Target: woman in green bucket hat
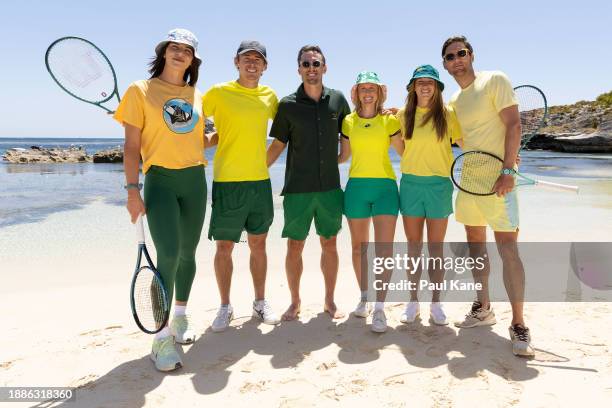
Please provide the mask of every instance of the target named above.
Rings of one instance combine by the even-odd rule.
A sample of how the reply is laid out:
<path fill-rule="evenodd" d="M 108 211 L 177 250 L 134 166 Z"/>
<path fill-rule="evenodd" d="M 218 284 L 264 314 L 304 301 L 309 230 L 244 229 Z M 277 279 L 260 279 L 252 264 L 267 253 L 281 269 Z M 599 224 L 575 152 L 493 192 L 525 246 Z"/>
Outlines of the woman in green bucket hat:
<path fill-rule="evenodd" d="M 451 144 L 461 139 L 461 132 L 455 113 L 444 105 L 442 97 L 444 86 L 436 69 L 430 65 L 423 65 L 416 68 L 407 86 L 406 106 L 398 111 L 397 116 L 401 123 L 402 135 L 405 146 L 401 161 L 400 206 L 404 228 L 408 243 L 409 256 L 419 257 L 422 252 L 424 226 L 427 226 L 427 236 L 429 257 L 443 257 L 442 248 L 447 228 L 448 216 L 453 212 L 452 205 L 453 186 L 449 176 L 453 159 Z M 438 325 L 446 325 L 448 322 L 440 301 L 440 291 L 433 290 L 430 311 L 431 322 Z M 416 291 L 411 291 L 411 298 L 400 318 L 402 323 L 411 323 L 419 316 L 420 310 Z M 435 266 L 428 271 L 431 283 L 443 282 L 444 271 L 441 267 L 437 268 Z M 420 280 L 421 268 L 407 275 L 410 280 L 416 282 Z"/>
<path fill-rule="evenodd" d="M 352 259 L 357 281 L 361 291 L 361 298 L 354 312 L 354 316 L 366 318 L 372 309 L 367 301 L 366 290 L 367 280 L 361 270 L 361 244 L 369 241 L 370 222 L 374 222 L 375 242 L 393 242 L 399 207 L 399 194 L 395 175 L 388 152 L 391 145 L 397 150 L 398 154 L 402 154 L 403 144 L 400 133 L 400 121 L 393 115 L 382 115 L 383 105 L 386 98 L 386 87 L 375 72 L 365 71 L 359 74 L 351 92 L 351 98 L 355 108 L 354 112 L 346 116 L 342 125 L 342 137 L 339 163 L 345 162 L 352 155 L 349 176 L 344 195 L 344 212 L 347 218 L 351 234 L 352 244 Z M 385 292 L 378 291 L 371 329 L 375 332 L 385 332 L 387 327 L 383 306 Z M 392 256 L 391 247 L 387 248 L 377 248 L 377 256 Z M 383 280 L 387 280 L 391 270 L 382 275 Z"/>

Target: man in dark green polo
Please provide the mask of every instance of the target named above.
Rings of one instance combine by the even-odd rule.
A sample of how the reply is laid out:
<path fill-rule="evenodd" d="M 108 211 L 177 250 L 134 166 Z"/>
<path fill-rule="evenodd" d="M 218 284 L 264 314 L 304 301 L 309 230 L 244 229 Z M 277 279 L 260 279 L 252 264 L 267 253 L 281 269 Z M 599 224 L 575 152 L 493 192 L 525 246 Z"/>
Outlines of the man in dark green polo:
<path fill-rule="evenodd" d="M 301 48 L 298 54 L 298 71 L 303 81 L 297 91 L 281 100 L 270 133 L 275 140 L 267 150 L 267 165 L 271 166 L 288 144 L 285 180 L 283 191 L 284 225 L 282 236 L 288 238 L 288 247 L 286 261 L 286 272 L 291 295 L 291 304 L 283 316 L 283 320 L 295 320 L 300 312 L 299 284 L 303 269 L 302 252 L 313 218 L 322 249 L 321 266 L 325 283 L 325 310 L 333 318 L 341 318 L 345 315 L 336 308 L 334 294 L 338 269 L 338 255 L 336 247 L 336 236 L 341 227 L 343 202 L 343 193 L 340 187 L 338 163 L 338 144 L 342 121 L 350 111 L 349 105 L 341 92 L 323 86 L 322 78 L 327 69 L 324 55 L 318 46 L 309 45 Z"/>

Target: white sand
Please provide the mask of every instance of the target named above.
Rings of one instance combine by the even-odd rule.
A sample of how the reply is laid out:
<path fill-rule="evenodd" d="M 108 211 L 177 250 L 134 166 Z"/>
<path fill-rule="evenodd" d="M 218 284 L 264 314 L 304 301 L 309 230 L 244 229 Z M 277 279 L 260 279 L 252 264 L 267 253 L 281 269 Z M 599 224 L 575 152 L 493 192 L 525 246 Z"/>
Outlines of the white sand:
<path fill-rule="evenodd" d="M 529 361 L 512 356 L 507 331 L 511 316 L 508 304 L 494 304 L 498 320 L 496 326 L 459 331 L 452 327 L 431 327 L 427 320 L 406 326 L 398 322 L 403 305 L 391 303 L 386 308 L 390 328 L 383 336 L 370 333 L 368 320 L 352 318 L 333 322 L 322 312 L 323 288 L 317 239 L 312 234 L 305 249 L 301 320 L 273 328 L 250 320 L 251 285 L 246 244 L 237 245 L 234 255 L 235 272 L 231 299 L 237 316 L 228 331 L 219 335 L 209 330 L 219 299 L 212 266 L 213 243 L 205 239 L 209 217 L 197 254 L 198 270 L 188 309 L 200 336 L 191 346 L 181 346 L 185 367 L 169 375 L 156 372 L 148 356 L 152 337 L 140 333 L 132 320 L 128 302 L 128 290 L 136 249 L 133 229 L 128 225 L 125 209 L 97 203 L 83 209 L 54 214 L 43 222 L 0 228 L 0 302 L 3 329 L 0 338 L 0 386 L 77 386 L 77 402 L 66 407 L 217 406 L 362 406 L 487 406 L 609 406 L 612 400 L 611 303 L 533 303 L 526 305 L 526 320 L 531 329 L 537 357 Z M 612 218 L 609 182 L 601 186 L 588 185 L 586 195 L 576 196 L 525 189 L 521 197 L 522 241 L 610 241 Z M 285 240 L 279 239 L 283 213 L 278 208 L 268 244 L 269 264 L 267 297 L 280 314 L 288 304 L 289 296 L 284 273 Z M 355 305 L 358 295 L 350 260 L 350 237 L 346 226 L 338 237 L 341 263 L 337 289 L 337 305 L 349 313 Z M 448 302 L 446 309 L 450 319 L 461 317 L 470 305 Z M 463 240 L 463 227 L 450 220 L 448 240 Z M 403 230 L 398 228 L 396 240 L 404 241 Z M 421 309 L 425 316 L 429 306 L 423 302 Z"/>

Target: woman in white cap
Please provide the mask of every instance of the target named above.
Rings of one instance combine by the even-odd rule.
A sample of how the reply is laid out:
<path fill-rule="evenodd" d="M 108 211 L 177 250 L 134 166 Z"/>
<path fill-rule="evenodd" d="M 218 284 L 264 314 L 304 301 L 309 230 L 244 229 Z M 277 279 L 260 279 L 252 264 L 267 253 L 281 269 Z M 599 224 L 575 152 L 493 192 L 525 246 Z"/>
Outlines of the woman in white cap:
<path fill-rule="evenodd" d="M 390 245 L 393 241 L 399 208 L 399 195 L 395 175 L 388 152 L 391 144 L 401 156 L 403 148 L 400 131 L 400 123 L 394 115 L 382 115 L 383 104 L 386 98 L 386 87 L 381 82 L 375 72 L 366 71 L 359 73 L 350 95 L 355 108 L 354 112 L 345 117 L 342 127 L 341 151 L 339 158 L 340 163 L 345 161 L 352 155 L 349 176 L 344 195 L 344 212 L 347 218 L 351 234 L 353 266 L 362 297 L 353 313 L 356 317 L 368 317 L 371 307 L 367 300 L 367 280 L 366 271 L 361 271 L 362 244 L 369 241 L 370 222 L 374 224 L 375 242 L 388 244 L 377 245 L 376 256 L 392 256 L 392 250 Z M 371 330 L 375 332 L 385 332 L 387 327 L 384 306 L 385 291 L 377 291 L 377 298 L 372 319 Z M 382 278 L 387 281 L 390 271 L 386 271 Z"/>
<path fill-rule="evenodd" d="M 400 206 L 404 228 L 408 242 L 408 252 L 410 257 L 420 257 L 423 243 L 423 231 L 426 224 L 428 247 L 428 259 L 443 258 L 442 246 L 446 232 L 448 217 L 453 211 L 452 204 L 453 185 L 450 179 L 450 172 L 453 156 L 451 149 L 451 142 L 460 142 L 461 136 L 460 128 L 454 112 L 444 105 L 442 95 L 444 84 L 440 81 L 438 71 L 430 65 L 423 65 L 416 68 L 407 87 L 408 93 L 405 106 L 397 114 L 402 126 L 402 134 L 405 145 L 405 149 L 401 159 Z M 440 290 L 433 290 L 430 311 L 431 322 L 438 325 L 447 325 L 447 319 L 440 301 Z M 399 320 L 404 323 L 411 323 L 421 314 L 416 290 L 412 290 L 410 300 Z M 439 262 L 431 262 L 432 266 L 429 271 L 430 283 L 441 283 L 445 272 Z M 420 280 L 421 268 L 409 272 L 409 279 L 416 283 Z"/>
<path fill-rule="evenodd" d="M 127 208 L 133 222 L 146 211 L 150 232 L 157 251 L 157 268 L 162 276 L 170 300 L 176 288 L 176 300 L 172 322 L 154 337 L 151 357 L 159 371 L 170 371 L 183 366 L 174 344 L 175 340 L 181 343 L 192 343 L 196 337 L 190 327 L 185 311 L 196 268 L 195 255 L 204 219 L 207 188 L 204 170 L 207 163 L 204 157 L 204 117 L 202 111 L 202 94 L 195 88 L 201 59 L 197 52 L 198 43 L 194 34 L 184 29 L 173 29 L 155 48 L 156 55 L 149 65 L 150 79 L 137 81 L 129 86 L 114 116 L 125 128 L 124 164 L 127 195 Z M 143 162 L 144 184 L 144 202 L 140 193 L 142 186 L 139 182 L 139 166 L 140 156 Z"/>

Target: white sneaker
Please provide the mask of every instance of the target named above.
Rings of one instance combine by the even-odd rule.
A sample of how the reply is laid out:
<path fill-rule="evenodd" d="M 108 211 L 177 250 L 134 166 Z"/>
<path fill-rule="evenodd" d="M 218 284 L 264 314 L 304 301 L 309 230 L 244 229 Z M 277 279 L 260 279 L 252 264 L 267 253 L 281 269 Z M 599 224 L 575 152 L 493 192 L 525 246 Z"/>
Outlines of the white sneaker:
<path fill-rule="evenodd" d="M 354 316 L 362 318 L 367 318 L 370 314 L 372 310 L 372 306 L 370 302 L 364 301 L 360 301 L 353 312 Z"/>
<path fill-rule="evenodd" d="M 520 324 L 516 324 L 513 326 L 509 327 L 510 338 L 512 343 L 513 354 L 517 356 L 526 357 L 532 357 L 536 354 L 531 344 L 530 332 L 528 328 Z"/>
<path fill-rule="evenodd" d="M 175 341 L 173 336 L 168 336 L 161 339 L 154 339 L 150 356 L 151 360 L 155 363 L 155 367 L 160 371 L 171 371 L 182 367 L 182 361 L 179 354 L 178 354 L 174 345 Z"/>
<path fill-rule="evenodd" d="M 448 324 L 447 317 L 442 307 L 442 304 L 438 302 L 434 302 L 436 303 L 431 303 L 430 308 L 430 317 L 432 322 L 437 325 L 446 325 Z"/>
<path fill-rule="evenodd" d="M 410 301 L 406 306 L 405 310 L 400 317 L 400 322 L 405 323 L 410 323 L 414 322 L 420 313 L 420 307 L 419 302 L 415 301 Z"/>
<path fill-rule="evenodd" d="M 470 328 L 480 326 L 492 325 L 496 323 L 495 315 L 491 306 L 489 304 L 489 309 L 484 309 L 479 301 L 474 301 L 471 308 L 470 312 L 466 314 L 464 320 L 454 322 L 454 326 L 461 328 Z"/>
<path fill-rule="evenodd" d="M 275 325 L 280 323 L 280 319 L 274 312 L 267 301 L 264 299 L 257 301 L 253 301 L 253 311 L 252 316 L 260 319 L 266 324 Z"/>
<path fill-rule="evenodd" d="M 375 332 L 376 333 L 384 333 L 387 329 L 387 324 L 386 317 L 384 311 L 385 310 L 375 310 L 373 314 L 371 327 L 371 331 Z"/>
<path fill-rule="evenodd" d="M 228 328 L 229 324 L 233 317 L 233 309 L 231 305 L 226 305 L 220 307 L 214 320 L 211 327 L 214 332 L 223 332 Z"/>
<path fill-rule="evenodd" d="M 170 329 L 172 334 L 175 338 L 175 341 L 181 344 L 189 344 L 194 342 L 196 337 L 195 332 L 191 329 L 190 324 L 189 318 L 185 315 L 181 315 L 177 316 L 174 316 L 170 324 Z"/>

